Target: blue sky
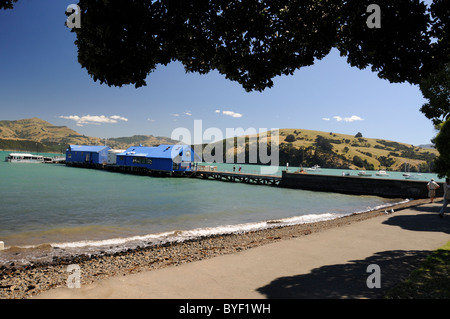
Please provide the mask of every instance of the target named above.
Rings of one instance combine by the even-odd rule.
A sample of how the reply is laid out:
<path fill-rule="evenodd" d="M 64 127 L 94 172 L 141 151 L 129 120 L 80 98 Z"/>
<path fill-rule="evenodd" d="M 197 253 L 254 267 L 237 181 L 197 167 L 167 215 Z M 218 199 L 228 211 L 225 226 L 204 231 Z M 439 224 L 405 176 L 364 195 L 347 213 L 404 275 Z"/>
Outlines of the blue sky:
<path fill-rule="evenodd" d="M 374 72 L 350 67 L 335 49 L 326 57 L 312 66 L 300 69 L 292 76 L 277 77 L 274 81 L 274 87 L 263 92 L 246 92 L 239 84 L 228 80 L 217 72 L 201 75 L 194 73 L 186 74 L 181 64 L 176 61 L 165 67 L 161 66 L 147 77 L 147 86 L 137 89 L 133 86 L 111 87 L 95 82 L 77 62 L 77 48 L 74 43 L 75 37 L 64 24 L 66 19 L 65 12 L 68 5 L 77 1 L 50 0 L 42 1 L 20 0 L 13 10 L 0 10 L 0 120 L 15 120 L 25 118 L 38 117 L 55 125 L 65 125 L 84 135 L 106 138 L 141 134 L 170 137 L 174 129 L 182 127 L 193 131 L 194 120 L 202 120 L 203 131 L 210 127 L 219 128 L 225 136 L 226 128 L 260 129 L 285 128 L 307 129 L 349 134 L 362 133 L 364 137 L 387 139 L 416 145 L 429 143 L 436 133 L 431 122 L 418 110 L 425 101 L 418 87 L 406 83 L 394 84 L 378 78 Z"/>

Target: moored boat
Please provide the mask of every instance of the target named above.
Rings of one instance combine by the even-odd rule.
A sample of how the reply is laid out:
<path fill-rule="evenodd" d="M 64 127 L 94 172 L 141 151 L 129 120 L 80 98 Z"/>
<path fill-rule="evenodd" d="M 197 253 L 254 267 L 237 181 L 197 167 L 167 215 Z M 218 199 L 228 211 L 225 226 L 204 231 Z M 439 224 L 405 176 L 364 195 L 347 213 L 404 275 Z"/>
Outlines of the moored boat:
<path fill-rule="evenodd" d="M 44 157 L 39 155 L 35 155 L 26 153 L 10 153 L 5 159 L 6 162 L 17 163 L 44 163 Z"/>
<path fill-rule="evenodd" d="M 372 176 L 372 174 L 368 173 L 367 173 L 364 171 L 360 171 L 358 174 L 358 176 Z"/>
<path fill-rule="evenodd" d="M 380 170 L 375 174 L 378 176 L 389 176 L 386 171 L 382 170 Z"/>

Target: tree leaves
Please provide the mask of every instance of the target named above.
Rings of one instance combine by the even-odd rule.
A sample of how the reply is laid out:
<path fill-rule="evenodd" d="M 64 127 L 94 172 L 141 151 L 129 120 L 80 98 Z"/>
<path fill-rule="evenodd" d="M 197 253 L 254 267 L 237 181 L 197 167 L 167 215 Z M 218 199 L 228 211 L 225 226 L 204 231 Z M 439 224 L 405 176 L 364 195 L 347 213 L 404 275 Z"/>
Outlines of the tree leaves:
<path fill-rule="evenodd" d="M 421 111 L 425 116 L 433 121 L 434 125 L 438 125 L 447 119 L 449 119 L 450 111 L 450 62 L 439 71 L 430 75 L 422 80 L 420 84 L 420 88 L 424 98 L 428 99 L 428 102 L 422 106 Z"/>
<path fill-rule="evenodd" d="M 0 0 L 0 9 L 4 9 L 4 10 L 8 9 L 12 9 L 14 5 L 18 0 Z"/>
<path fill-rule="evenodd" d="M 434 170 L 438 173 L 439 177 L 441 178 L 445 176 L 450 177 L 450 119 L 448 119 L 442 126 L 440 131 L 434 140 L 436 147 L 440 154 L 437 159 L 436 157 Z"/>
<path fill-rule="evenodd" d="M 374 1 L 370 0 L 347 0 L 343 10 L 345 18 L 337 47 L 343 55 L 347 56 L 349 64 L 361 69 L 371 66 L 373 72 L 377 72 L 379 77 L 394 82 L 408 82 L 417 85 L 423 75 L 422 70 L 424 65 L 430 63 L 431 55 L 430 39 L 426 32 L 431 21 L 425 5 L 418 0 L 407 1 L 391 0 L 381 0 L 377 2 L 381 9 L 381 28 L 372 28 L 364 27 L 368 15 L 365 9 Z"/>
<path fill-rule="evenodd" d="M 216 70 L 229 79 L 240 83 L 246 91 L 261 90 L 273 86 L 273 78 L 280 75 L 291 75 L 296 70 L 313 64 L 316 59 L 323 59 L 334 46 L 348 59 L 349 64 L 362 69 L 370 66 L 379 76 L 392 82 L 403 82 L 418 83 L 421 77 L 438 68 L 441 64 L 442 54 L 436 55 L 436 45 L 431 44 L 430 35 L 440 39 L 448 26 L 448 17 L 442 15 L 443 1 L 436 0 L 432 20 L 426 6 L 418 0 L 380 0 L 382 27 L 378 29 L 371 29 L 365 24 L 368 17 L 367 8 L 372 0 L 246 0 L 236 1 L 214 0 L 144 0 L 140 1 L 80 0 L 81 16 L 81 28 L 71 30 L 77 34 L 78 58 L 80 63 L 94 79 L 111 86 L 133 84 L 137 87 L 145 85 L 145 78 L 160 64 L 165 65 L 174 60 L 180 61 L 188 72 L 197 72 L 203 74 Z M 433 22 L 437 25 L 431 28 Z"/>

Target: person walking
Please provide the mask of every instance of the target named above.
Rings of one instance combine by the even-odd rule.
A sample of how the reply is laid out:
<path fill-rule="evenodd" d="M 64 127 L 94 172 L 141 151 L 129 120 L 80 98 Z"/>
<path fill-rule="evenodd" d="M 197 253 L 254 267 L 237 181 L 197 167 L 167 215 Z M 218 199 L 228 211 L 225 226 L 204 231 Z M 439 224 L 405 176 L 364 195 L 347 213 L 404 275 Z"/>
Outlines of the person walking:
<path fill-rule="evenodd" d="M 433 203 L 435 197 L 436 191 L 440 186 L 435 182 L 433 178 L 432 178 L 430 182 L 427 184 L 428 194 L 430 198 L 430 203 Z"/>
<path fill-rule="evenodd" d="M 443 204 L 441 208 L 439 216 L 442 218 L 443 218 L 445 209 L 450 201 L 450 178 L 446 178 L 446 180 L 443 186 L 444 190 L 444 197 Z"/>

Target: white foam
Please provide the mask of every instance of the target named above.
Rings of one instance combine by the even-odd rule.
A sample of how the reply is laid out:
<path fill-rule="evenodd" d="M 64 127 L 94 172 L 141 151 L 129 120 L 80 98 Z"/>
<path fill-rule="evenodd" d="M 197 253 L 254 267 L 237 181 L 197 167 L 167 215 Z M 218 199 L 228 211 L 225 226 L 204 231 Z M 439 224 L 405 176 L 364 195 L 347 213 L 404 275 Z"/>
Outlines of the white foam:
<path fill-rule="evenodd" d="M 199 228 L 190 230 L 182 230 L 165 232 L 161 233 L 127 237 L 123 238 L 114 238 L 102 240 L 89 240 L 70 242 L 52 243 L 51 246 L 55 248 L 66 249 L 73 249 L 82 250 L 89 248 L 114 247 L 114 250 L 139 246 L 146 246 L 161 243 L 174 242 L 178 242 L 210 236 L 239 233 L 243 233 L 284 226 L 312 223 L 331 220 L 353 214 L 357 214 L 386 208 L 387 207 L 408 202 L 410 200 L 406 200 L 401 202 L 384 204 L 375 207 L 360 211 L 346 214 L 326 213 L 316 214 L 311 214 L 258 222 L 230 225 L 224 225 L 212 227 Z M 35 246 L 24 246 L 23 248 L 32 248 Z"/>
<path fill-rule="evenodd" d="M 312 223 L 320 221 L 331 220 L 340 216 L 336 214 L 326 213 L 324 214 L 313 214 L 266 221 L 252 223 L 229 225 L 225 225 L 187 230 L 166 232 L 157 234 L 152 234 L 140 236 L 135 236 L 123 238 L 115 238 L 103 240 L 93 241 L 88 240 L 84 241 L 61 243 L 55 243 L 51 244 L 52 247 L 65 248 L 82 248 L 92 246 L 98 247 L 109 246 L 126 246 L 131 243 L 151 243 L 178 242 L 193 239 L 217 235 L 239 233 L 243 233 L 271 228 L 276 227 L 308 223 Z"/>

